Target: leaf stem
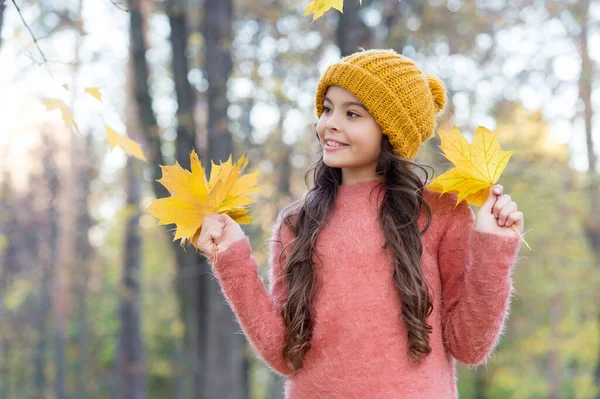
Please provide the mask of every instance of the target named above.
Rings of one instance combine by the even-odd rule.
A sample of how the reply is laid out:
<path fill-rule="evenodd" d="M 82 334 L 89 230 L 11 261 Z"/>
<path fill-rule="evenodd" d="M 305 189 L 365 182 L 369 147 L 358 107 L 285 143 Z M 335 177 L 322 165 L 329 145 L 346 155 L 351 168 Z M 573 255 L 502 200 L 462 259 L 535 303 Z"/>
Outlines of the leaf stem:
<path fill-rule="evenodd" d="M 511 228 L 517 233 L 520 238 L 525 244 L 529 250 L 534 251 L 525 240 L 522 235 L 518 230 L 515 224 L 511 225 Z"/>
<path fill-rule="evenodd" d="M 215 243 L 213 241 L 212 245 L 213 253 L 212 268 L 214 268 L 218 258 L 217 255 L 218 257 L 217 251 L 217 247 Z"/>

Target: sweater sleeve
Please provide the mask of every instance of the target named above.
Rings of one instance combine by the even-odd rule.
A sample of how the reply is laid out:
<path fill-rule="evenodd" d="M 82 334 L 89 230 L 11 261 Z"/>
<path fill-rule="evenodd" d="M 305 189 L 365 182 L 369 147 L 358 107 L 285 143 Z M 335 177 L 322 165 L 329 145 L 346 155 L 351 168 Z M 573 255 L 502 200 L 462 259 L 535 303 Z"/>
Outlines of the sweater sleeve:
<path fill-rule="evenodd" d="M 442 324 L 444 343 L 447 351 L 460 362 L 470 366 L 477 366 L 484 363 L 495 348 L 503 331 L 510 304 L 510 296 L 513 290 L 511 274 L 520 245 L 519 236 L 509 237 L 493 233 L 479 231 L 474 228 L 475 214 L 464 200 L 454 209 L 457 196 L 449 196 L 453 202 L 444 213 L 448 221 L 438 249 L 438 260 L 442 285 L 442 301 L 443 305 Z"/>
<path fill-rule="evenodd" d="M 222 291 L 228 304 L 232 309 L 245 335 L 260 357 L 272 370 L 281 375 L 290 375 L 291 371 L 284 360 L 283 353 L 285 327 L 281 312 L 286 297 L 286 293 L 280 265 L 285 264 L 286 254 L 282 255 L 280 264 L 279 255 L 285 242 L 290 240 L 290 235 L 288 227 L 281 232 L 281 213 L 273 228 L 272 235 L 269 245 L 269 282 L 267 291 L 258 272 L 257 263 L 252 255 L 252 250 L 247 236 L 235 242 L 217 257 L 213 272 L 220 283 Z"/>

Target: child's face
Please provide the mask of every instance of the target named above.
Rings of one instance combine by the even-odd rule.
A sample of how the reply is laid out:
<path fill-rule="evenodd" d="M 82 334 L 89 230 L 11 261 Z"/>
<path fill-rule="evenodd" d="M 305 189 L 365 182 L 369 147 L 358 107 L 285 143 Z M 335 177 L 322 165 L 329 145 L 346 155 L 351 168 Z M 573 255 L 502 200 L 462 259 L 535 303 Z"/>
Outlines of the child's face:
<path fill-rule="evenodd" d="M 330 167 L 344 168 L 343 175 L 350 173 L 356 177 L 368 177 L 371 173 L 374 177 L 377 163 L 381 150 L 382 133 L 381 129 L 374 118 L 352 93 L 338 86 L 330 86 L 325 96 L 323 112 L 317 124 L 317 131 L 323 152 L 323 162 Z M 331 147 L 325 143 L 327 139 L 334 139 L 347 145 L 342 147 Z"/>

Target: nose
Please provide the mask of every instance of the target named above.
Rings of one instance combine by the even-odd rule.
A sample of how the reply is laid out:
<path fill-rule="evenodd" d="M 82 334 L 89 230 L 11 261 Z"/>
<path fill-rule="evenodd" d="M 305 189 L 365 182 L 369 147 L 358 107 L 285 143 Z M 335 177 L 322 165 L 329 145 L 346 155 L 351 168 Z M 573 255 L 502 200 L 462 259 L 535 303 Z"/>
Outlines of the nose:
<path fill-rule="evenodd" d="M 335 131 L 337 131 L 339 127 L 338 113 L 334 111 L 330 111 L 330 112 L 326 121 L 325 126 L 328 130 Z"/>

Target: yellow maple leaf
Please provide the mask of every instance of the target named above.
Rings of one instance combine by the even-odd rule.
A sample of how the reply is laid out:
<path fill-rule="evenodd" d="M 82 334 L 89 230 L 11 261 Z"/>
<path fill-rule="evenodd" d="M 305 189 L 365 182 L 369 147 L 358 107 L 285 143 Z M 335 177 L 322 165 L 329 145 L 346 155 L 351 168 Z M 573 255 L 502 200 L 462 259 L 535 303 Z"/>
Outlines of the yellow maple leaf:
<path fill-rule="evenodd" d="M 126 153 L 139 159 L 145 162 L 148 162 L 142 151 L 140 144 L 123 135 L 119 134 L 107 125 L 105 125 L 105 129 L 107 134 L 109 145 L 111 150 L 118 146 Z"/>
<path fill-rule="evenodd" d="M 243 155 L 234 165 L 230 157 L 226 162 L 216 166 L 211 160 L 212 167 L 210 178 L 207 182 L 204 169 L 201 164 L 195 151 L 190 152 L 190 171 L 184 169 L 178 164 L 167 166 L 161 166 L 162 176 L 158 181 L 170 192 L 171 196 L 154 200 L 148 208 L 149 212 L 159 219 L 159 225 L 176 224 L 176 229 L 173 240 L 181 239 L 181 247 L 191 244 L 198 250 L 197 243 L 204 217 L 213 212 L 227 214 L 240 224 L 247 224 L 252 222 L 252 217 L 247 214 L 248 210 L 246 207 L 254 202 L 249 196 L 260 190 L 257 185 L 258 171 L 239 176 L 248 164 L 247 158 Z"/>
<path fill-rule="evenodd" d="M 313 21 L 319 18 L 325 14 L 330 8 L 334 8 L 343 13 L 343 0 L 312 0 L 307 6 L 305 10 L 304 17 L 312 13 L 313 15 Z"/>
<path fill-rule="evenodd" d="M 78 127 L 76 123 L 73 119 L 72 115 L 69 109 L 65 103 L 61 100 L 57 99 L 51 99 L 44 102 L 47 111 L 51 111 L 56 109 L 60 110 L 62 118 L 64 122 L 66 127 L 69 128 L 74 127 L 77 133 L 80 134 Z"/>
<path fill-rule="evenodd" d="M 424 187 L 431 191 L 443 193 L 452 192 L 458 195 L 455 207 L 464 199 L 469 204 L 479 207 L 483 205 L 489 194 L 489 190 L 496 184 L 509 161 L 514 151 L 503 151 L 499 145 L 497 135 L 480 125 L 475 132 L 472 146 L 466 139 L 460 131 L 455 127 L 449 132 L 438 129 L 441 142 L 440 148 L 444 151 L 444 156 L 455 166 L 432 181 Z M 531 249 L 513 223 L 512 228 L 529 248 Z"/>
<path fill-rule="evenodd" d="M 502 151 L 495 134 L 486 128 L 479 126 L 475 132 L 472 146 L 466 139 L 460 131 L 455 127 L 449 132 L 438 130 L 441 141 L 440 147 L 444 152 L 444 156 L 456 166 L 433 180 L 426 186 L 429 190 L 443 193 L 453 192 L 458 194 L 456 206 L 464 199 L 470 204 L 481 207 L 488 195 L 490 188 L 498 181 L 510 158 L 514 151 Z"/>

